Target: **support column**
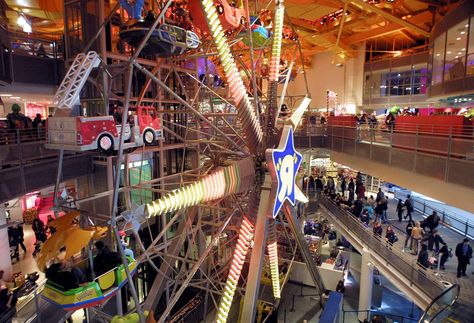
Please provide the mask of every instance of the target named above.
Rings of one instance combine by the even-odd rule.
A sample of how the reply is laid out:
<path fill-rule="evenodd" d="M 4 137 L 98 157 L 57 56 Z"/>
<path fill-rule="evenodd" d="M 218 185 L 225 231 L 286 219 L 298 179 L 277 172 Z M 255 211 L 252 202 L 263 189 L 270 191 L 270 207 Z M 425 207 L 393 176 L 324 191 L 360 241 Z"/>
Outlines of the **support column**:
<path fill-rule="evenodd" d="M 264 253 L 268 221 L 268 214 L 271 212 L 269 208 L 270 192 L 271 187 L 270 176 L 266 175 L 265 180 L 260 195 L 260 200 L 255 228 L 254 241 L 250 263 L 248 279 L 244 299 L 240 322 L 254 322 L 256 317 L 257 301 L 260 284 L 261 274 L 263 263 L 265 257 Z"/>
<path fill-rule="evenodd" d="M 362 251 L 361 272 L 360 282 L 359 303 L 358 307 L 359 311 L 365 311 L 370 310 L 371 306 L 372 293 L 373 281 L 373 266 L 370 261 L 371 261 L 371 257 L 370 253 L 368 249 L 364 248 Z M 361 322 L 365 319 L 369 319 L 368 312 L 359 312 L 358 317 Z"/>
<path fill-rule="evenodd" d="M 12 265 L 10 255 L 10 250 L 8 234 L 8 227 L 6 224 L 6 213 L 2 203 L 0 206 L 0 251 L 1 249 L 0 256 L 0 270 L 4 270 L 4 280 L 10 280 L 12 273 Z"/>

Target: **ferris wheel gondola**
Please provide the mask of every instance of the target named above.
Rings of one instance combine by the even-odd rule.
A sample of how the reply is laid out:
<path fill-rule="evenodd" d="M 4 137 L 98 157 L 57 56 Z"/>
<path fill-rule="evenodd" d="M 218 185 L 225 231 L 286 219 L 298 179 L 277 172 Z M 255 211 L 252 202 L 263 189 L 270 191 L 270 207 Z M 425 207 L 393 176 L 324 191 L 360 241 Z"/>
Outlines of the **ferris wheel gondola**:
<path fill-rule="evenodd" d="M 153 31 L 143 50 L 144 53 L 153 54 L 159 57 L 167 57 L 180 55 L 184 54 L 187 50 L 199 48 L 200 41 L 197 35 L 193 32 L 174 25 L 163 23 Z M 150 23 L 143 21 L 139 21 L 123 29 L 119 35 L 121 39 L 131 46 L 134 47 L 138 47 L 145 36 L 149 32 L 151 25 Z"/>

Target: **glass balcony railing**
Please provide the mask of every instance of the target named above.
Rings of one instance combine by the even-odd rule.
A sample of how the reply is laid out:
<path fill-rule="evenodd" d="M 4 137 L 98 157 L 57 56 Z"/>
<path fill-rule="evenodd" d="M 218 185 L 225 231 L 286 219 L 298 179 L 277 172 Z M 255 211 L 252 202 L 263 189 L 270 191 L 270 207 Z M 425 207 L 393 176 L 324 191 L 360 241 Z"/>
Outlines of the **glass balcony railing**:
<path fill-rule="evenodd" d="M 394 129 L 365 125 L 356 126 L 349 124 L 340 124 L 338 125 L 311 125 L 303 127 L 295 133 L 295 147 L 300 148 L 327 148 L 333 151 L 343 153 L 421 174 L 439 179 L 443 181 L 469 187 L 474 189 L 474 182 L 465 179 L 474 177 L 474 127 L 469 125 L 457 126 L 433 125 L 409 125 L 397 124 Z"/>

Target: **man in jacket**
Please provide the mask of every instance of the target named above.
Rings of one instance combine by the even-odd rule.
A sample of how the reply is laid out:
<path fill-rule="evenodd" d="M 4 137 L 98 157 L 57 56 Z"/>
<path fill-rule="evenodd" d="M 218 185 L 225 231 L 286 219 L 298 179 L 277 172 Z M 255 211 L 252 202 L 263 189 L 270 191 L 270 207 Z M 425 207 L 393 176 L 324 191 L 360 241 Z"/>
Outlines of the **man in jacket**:
<path fill-rule="evenodd" d="M 407 199 L 405 200 L 404 205 L 407 211 L 407 213 L 405 217 L 403 218 L 406 219 L 408 217 L 411 222 L 412 220 L 412 213 L 414 209 L 413 207 L 413 203 L 410 195 L 407 195 Z"/>
<path fill-rule="evenodd" d="M 466 276 L 466 269 L 468 264 L 470 264 L 470 258 L 472 258 L 472 249 L 470 245 L 469 244 L 469 239 L 465 238 L 462 243 L 460 243 L 456 246 L 455 253 L 455 254 L 458 259 L 457 276 L 458 278 L 462 276 Z"/>

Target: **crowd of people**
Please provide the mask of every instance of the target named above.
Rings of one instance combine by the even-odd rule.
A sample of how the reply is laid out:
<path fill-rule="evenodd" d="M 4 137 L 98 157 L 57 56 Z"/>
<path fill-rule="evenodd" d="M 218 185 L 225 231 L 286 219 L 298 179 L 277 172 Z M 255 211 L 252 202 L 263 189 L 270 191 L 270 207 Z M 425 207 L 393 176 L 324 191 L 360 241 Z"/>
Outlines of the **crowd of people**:
<path fill-rule="evenodd" d="M 388 220 L 387 214 L 388 208 L 388 197 L 379 189 L 375 197 L 372 195 L 366 196 L 366 191 L 359 172 L 354 183 L 353 177 L 348 181 L 343 176 L 335 180 L 330 176 L 325 182 L 323 176 L 316 176 L 314 188 L 319 199 L 322 193 L 335 202 L 337 206 L 349 212 L 360 221 L 377 236 L 391 247 L 399 239 L 392 224 Z M 424 268 L 438 268 L 445 271 L 445 264 L 452 256 L 452 250 L 445 241 L 437 228 L 442 221 L 436 211 L 422 221 L 413 221 L 414 204 L 411 196 L 407 195 L 406 201 L 398 200 L 396 208 L 398 222 L 407 221 L 405 229 L 405 237 L 402 252 L 408 252 L 417 257 L 417 263 Z M 457 278 L 466 275 L 466 268 L 472 257 L 472 249 L 469 243 L 469 239 L 465 239 L 455 247 L 455 255 L 458 259 Z M 313 190 L 310 177 L 307 184 L 309 193 Z"/>
<path fill-rule="evenodd" d="M 36 114 L 35 118 L 33 119 L 21 113 L 21 107 L 16 103 L 12 105 L 12 112 L 8 114 L 6 118 L 7 124 L 7 130 L 11 130 L 36 129 L 41 128 L 45 126 L 45 121 L 40 114 Z"/>

